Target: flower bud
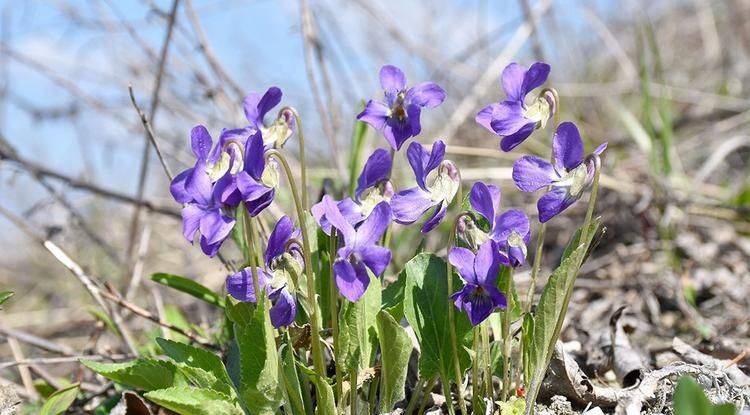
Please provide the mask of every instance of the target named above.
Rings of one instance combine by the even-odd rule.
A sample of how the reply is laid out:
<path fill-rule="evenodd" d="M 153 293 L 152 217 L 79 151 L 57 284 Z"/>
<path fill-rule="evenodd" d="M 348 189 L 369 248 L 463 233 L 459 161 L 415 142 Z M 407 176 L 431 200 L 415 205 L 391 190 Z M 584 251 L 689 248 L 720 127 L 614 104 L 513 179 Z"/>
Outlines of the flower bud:
<path fill-rule="evenodd" d="M 458 169 L 452 161 L 448 160 L 443 160 L 436 171 L 436 175 L 432 179 L 432 183 L 428 185 L 431 195 L 433 201 L 444 201 L 447 205 L 452 201 L 457 193 L 460 182 L 460 175 Z"/>
<path fill-rule="evenodd" d="M 489 239 L 489 235 L 478 227 L 474 221 L 474 220 L 469 217 L 464 216 L 459 221 L 457 228 L 458 237 L 473 250 L 477 250 L 481 245 Z"/>

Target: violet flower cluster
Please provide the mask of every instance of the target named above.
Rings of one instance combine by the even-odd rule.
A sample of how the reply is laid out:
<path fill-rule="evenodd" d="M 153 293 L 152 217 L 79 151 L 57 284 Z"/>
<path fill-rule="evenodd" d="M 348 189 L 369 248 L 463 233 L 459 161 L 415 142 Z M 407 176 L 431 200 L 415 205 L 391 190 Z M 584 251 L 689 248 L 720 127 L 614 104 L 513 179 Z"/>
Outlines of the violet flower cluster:
<path fill-rule="evenodd" d="M 461 180 L 457 166 L 446 158 L 446 144 L 438 139 L 428 148 L 415 141 L 409 144 L 406 154 L 416 185 L 397 192 L 391 179 L 394 157 L 408 139 L 420 135 L 422 109 L 438 107 L 446 98 L 445 90 L 429 81 L 407 88 L 405 74 L 395 66 L 387 65 L 380 69 L 380 84 L 384 92 L 385 101 L 370 100 L 357 118 L 381 132 L 390 149 L 377 148 L 364 164 L 353 195 L 336 200 L 327 194 L 309 210 L 321 230 L 338 241 L 332 260 L 333 277 L 339 292 L 349 301 L 356 302 L 363 296 L 373 277 L 381 277 L 391 262 L 391 250 L 382 243 L 390 238 L 384 236 L 395 223 L 408 226 L 425 218 L 420 228 L 423 234 L 429 233 L 442 222 L 460 190 Z M 191 146 L 196 159 L 195 165 L 179 174 L 169 187 L 175 200 L 183 204 L 183 234 L 190 243 L 198 239 L 204 253 L 213 257 L 231 232 L 242 208 L 251 217 L 257 216 L 273 202 L 279 179 L 277 162 L 267 160 L 266 151 L 283 144 L 295 129 L 294 122 L 281 117 L 269 125 L 264 124 L 264 116 L 281 101 L 282 92 L 274 86 L 264 94 L 251 94 L 243 102 L 248 125 L 240 128 L 222 130 L 215 146 L 206 127 L 196 126 L 191 133 Z M 501 267 L 517 268 L 525 264 L 531 226 L 528 217 L 518 209 L 500 210 L 501 193 L 499 187 L 479 181 L 473 184 L 468 199 L 475 219 L 458 223 L 465 246 L 450 247 L 448 258 L 466 285 L 451 296 L 456 307 L 466 312 L 472 324 L 480 324 L 495 310 L 507 307 L 507 294 L 497 288 L 497 278 Z M 553 138 L 552 163 L 533 155 L 522 156 L 513 165 L 513 180 L 524 193 L 547 189 L 537 202 L 539 222 L 547 222 L 577 201 L 591 184 L 594 176 L 595 160 L 606 148 L 605 142 L 590 155 L 584 156 L 582 137 L 573 123 L 563 122 L 558 126 Z M 508 65 L 501 76 L 506 99 L 483 108 L 476 116 L 477 123 L 501 138 L 500 149 L 510 152 L 539 129 L 543 129 L 556 112 L 557 96 L 552 89 L 544 89 L 533 99 L 527 102 L 527 96 L 546 82 L 550 72 L 550 65 L 538 61 L 526 69 L 515 63 Z M 240 301 L 259 302 L 253 279 L 254 271 L 260 289 L 271 301 L 270 315 L 274 327 L 288 326 L 296 319 L 295 282 L 287 268 L 292 260 L 300 270 L 304 261 L 298 253 L 299 231 L 289 217 L 284 216 L 277 223 L 267 242 L 263 263 L 255 268 L 246 267 L 226 279 L 228 294 Z"/>

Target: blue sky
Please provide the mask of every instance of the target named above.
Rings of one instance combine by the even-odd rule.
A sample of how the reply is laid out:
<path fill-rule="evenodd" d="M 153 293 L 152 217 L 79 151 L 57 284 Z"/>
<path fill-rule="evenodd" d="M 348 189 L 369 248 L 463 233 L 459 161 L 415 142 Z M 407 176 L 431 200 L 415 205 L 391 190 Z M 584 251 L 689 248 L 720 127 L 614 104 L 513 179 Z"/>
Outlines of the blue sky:
<path fill-rule="evenodd" d="M 136 167 L 143 138 L 141 131 L 127 129 L 115 119 L 134 119 L 135 115 L 126 104 L 126 84 L 133 82 L 139 101 L 146 107 L 153 74 L 132 74 L 127 67 L 146 58 L 139 47 L 122 29 L 103 37 L 101 28 L 92 27 L 92 17 L 101 14 L 114 24 L 120 14 L 136 28 L 138 36 L 157 52 L 164 32 L 164 20 L 150 12 L 142 0 L 101 0 L 65 2 L 0 0 L 1 30 L 12 50 L 49 67 L 63 79 L 93 98 L 108 105 L 116 102 L 118 107 L 105 111 L 93 111 L 89 105 L 44 76 L 10 59 L 2 65 L 7 72 L 9 98 L 0 108 L 0 128 L 22 154 L 54 169 L 132 194 L 136 186 Z M 281 86 L 285 92 L 285 102 L 291 102 L 302 110 L 311 129 L 319 128 L 305 72 L 297 1 L 245 0 L 193 1 L 209 40 L 221 62 L 242 88 L 248 91 L 261 91 L 271 85 Z M 413 81 L 425 80 L 432 75 L 420 60 L 397 45 L 381 22 L 375 21 L 354 2 L 321 0 L 311 2 L 322 29 L 320 35 L 334 45 L 328 51 L 340 69 L 334 76 L 335 95 L 349 109 L 342 116 L 344 126 L 352 119 L 357 101 L 378 94 L 377 70 L 384 62 L 400 65 Z M 426 2 L 412 1 L 374 1 L 376 8 L 389 16 L 412 42 L 420 43 L 430 28 L 440 28 L 429 35 L 427 45 L 444 56 L 454 56 L 471 44 L 482 31 L 501 28 L 492 40 L 489 54 L 466 63 L 478 70 L 493 57 L 521 21 L 517 1 L 449 0 Z M 41 200 L 44 194 L 23 175 L 16 175 L 7 166 L 0 169 L 0 199 L 17 211 Z M 236 114 L 217 114 L 198 98 L 189 106 L 193 113 L 179 115 L 160 113 L 156 125 L 186 137 L 192 125 L 212 119 L 237 119 L 241 113 L 238 105 Z M 182 9 L 178 16 L 179 28 L 171 52 L 168 70 L 178 81 L 170 83 L 171 88 L 190 88 L 190 80 L 181 73 L 191 58 L 206 67 L 183 34 L 189 25 Z M 580 1 L 560 0 L 555 3 L 555 20 L 572 35 L 587 30 L 578 16 Z M 49 111 L 75 106 L 79 112 L 73 123 L 70 119 L 37 119 L 23 107 L 40 107 Z M 609 1 L 584 2 L 603 13 Z M 163 197 L 166 193 L 152 186 L 148 194 Z M 155 2 L 165 11 L 171 2 L 160 0 Z M 73 9 L 80 11 L 79 19 L 72 19 L 69 13 Z M 547 44 L 544 34 L 546 52 L 554 58 L 554 52 Z M 520 60 L 530 60 L 526 47 Z M 214 132 L 221 126 L 211 125 Z"/>

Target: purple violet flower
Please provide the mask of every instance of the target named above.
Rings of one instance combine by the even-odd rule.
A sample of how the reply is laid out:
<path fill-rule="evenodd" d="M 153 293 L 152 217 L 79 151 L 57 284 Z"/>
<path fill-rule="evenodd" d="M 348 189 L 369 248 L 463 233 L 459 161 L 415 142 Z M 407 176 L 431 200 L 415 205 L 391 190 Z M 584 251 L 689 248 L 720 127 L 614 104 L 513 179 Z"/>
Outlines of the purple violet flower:
<path fill-rule="evenodd" d="M 288 278 L 289 274 L 284 269 L 280 262 L 282 257 L 286 252 L 287 244 L 290 239 L 300 237 L 300 230 L 294 227 L 293 221 L 287 216 L 283 216 L 276 224 L 269 238 L 264 255 L 264 261 L 265 269 L 257 267 L 259 287 L 267 292 L 272 304 L 270 311 L 272 324 L 277 328 L 290 325 L 295 319 L 297 306 L 294 296 L 289 287 L 294 285 Z M 256 298 L 252 279 L 251 268 L 247 267 L 235 274 L 228 277 L 226 281 L 228 293 L 238 300 L 256 303 Z M 301 264 L 302 260 L 297 254 L 294 258 Z"/>
<path fill-rule="evenodd" d="M 271 87 L 262 95 L 255 93 L 251 93 L 243 99 L 243 107 L 245 115 L 250 124 L 256 128 L 259 129 L 264 126 L 263 121 L 265 115 L 277 105 L 280 103 L 283 93 L 278 87 Z"/>
<path fill-rule="evenodd" d="M 387 202 L 382 202 L 378 204 L 356 230 L 342 215 L 333 199 L 326 195 L 323 199 L 323 206 L 327 219 L 343 238 L 343 246 L 338 249 L 337 256 L 333 266 L 336 284 L 342 295 L 351 302 L 355 302 L 361 298 L 370 283 L 369 269 L 374 275 L 379 277 L 386 269 L 391 259 L 391 253 L 389 249 L 376 245 L 390 223 L 391 217 L 391 210 Z"/>
<path fill-rule="evenodd" d="M 235 176 L 236 188 L 241 195 L 250 216 L 256 216 L 266 208 L 273 200 L 275 193 L 275 188 L 278 184 L 279 180 L 278 164 L 275 159 L 270 159 L 267 167 L 266 163 L 265 154 L 265 149 L 261 132 L 259 130 L 249 138 L 245 149 L 244 158 L 244 169 Z M 227 190 L 231 192 L 232 188 Z"/>
<path fill-rule="evenodd" d="M 282 91 L 277 87 L 270 87 L 263 95 L 256 93 L 249 94 L 243 101 L 243 107 L 245 115 L 250 124 L 249 129 L 253 129 L 261 131 L 264 141 L 265 148 L 279 147 L 290 137 L 293 132 L 286 120 L 280 118 L 267 127 L 264 123 L 264 118 L 266 114 L 279 104 L 282 98 Z"/>
<path fill-rule="evenodd" d="M 445 150 L 445 143 L 441 140 L 437 140 L 429 153 L 417 142 L 412 143 L 407 150 L 407 157 L 416 177 L 418 186 L 399 192 L 392 197 L 391 202 L 394 219 L 399 224 L 411 224 L 418 220 L 428 209 L 435 207 L 433 214 L 422 227 L 421 232 L 428 233 L 442 221 L 446 214 L 447 208 L 456 195 L 460 182 L 460 176 L 457 168 L 450 160 L 444 160 Z"/>
<path fill-rule="evenodd" d="M 457 308 L 466 312 L 472 325 L 476 326 L 485 320 L 495 309 L 507 307 L 507 300 L 504 294 L 497 288 L 496 284 L 501 258 L 495 241 L 489 240 L 481 245 L 476 255 L 467 248 L 455 247 L 450 250 L 448 257 L 450 263 L 454 266 L 465 283 L 464 287 L 451 296 Z"/>
<path fill-rule="evenodd" d="M 493 185 L 489 186 L 482 182 L 476 182 L 473 186 L 469 197 L 472 208 L 488 221 L 490 227 L 487 237 L 496 242 L 501 254 L 505 257 L 500 261 L 505 265 L 510 265 L 514 267 L 519 267 L 525 263 L 530 235 L 530 224 L 527 216 L 521 211 L 517 209 L 511 209 L 499 214 L 501 196 L 500 189 Z"/>
<path fill-rule="evenodd" d="M 295 227 L 291 218 L 286 215 L 279 219 L 270 235 L 264 255 L 264 262 L 267 269 L 272 270 L 276 268 L 276 260 L 282 256 L 287 250 L 287 243 L 292 239 L 300 240 L 301 236 L 301 230 Z M 297 252 L 295 258 L 302 264 L 302 260 Z M 292 247 L 302 248 L 293 243 Z"/>
<path fill-rule="evenodd" d="M 212 139 L 206 127 L 202 125 L 197 125 L 191 131 L 191 148 L 196 158 L 196 162 L 194 166 L 181 172 L 175 176 L 170 184 L 170 192 L 175 200 L 179 203 L 188 203 L 193 201 L 193 196 L 186 190 L 186 182 L 193 174 L 196 170 L 200 171 L 205 165 L 211 151 Z"/>
<path fill-rule="evenodd" d="M 204 126 L 198 125 L 191 130 L 191 146 L 196 158 L 196 164 L 177 175 L 170 184 L 170 192 L 177 202 L 182 203 L 183 235 L 190 243 L 194 243 L 196 232 L 200 233 L 200 245 L 203 252 L 210 257 L 215 256 L 223 242 L 228 237 L 235 222 L 233 217 L 224 213 L 226 206 L 221 199 L 221 193 L 232 180 L 228 175 L 222 176 L 214 184 L 205 170 L 205 166 L 212 144 L 212 140 L 208 131 Z"/>
<path fill-rule="evenodd" d="M 533 192 L 548 185 L 552 188 L 540 198 L 537 204 L 540 222 L 544 223 L 563 211 L 579 199 L 592 182 L 594 173 L 594 161 L 592 157 L 600 155 L 606 150 L 607 143 L 600 144 L 591 155 L 584 157 L 583 141 L 577 128 L 572 122 L 563 122 L 558 126 L 553 139 L 553 164 L 536 156 L 526 155 L 515 161 L 513 168 L 513 178 L 518 188 L 525 192 Z"/>
<path fill-rule="evenodd" d="M 399 150 L 406 140 L 419 134 L 421 130 L 420 115 L 422 108 L 433 108 L 438 106 L 446 99 L 446 93 L 440 86 L 431 82 L 423 82 L 410 88 L 406 88 L 406 77 L 400 69 L 391 65 L 384 65 L 380 71 L 380 81 L 385 97 L 385 102 L 370 100 L 363 111 L 356 118 L 365 122 L 383 133 L 385 138 L 394 150 Z"/>
<path fill-rule="evenodd" d="M 295 298 L 284 283 L 280 284 L 265 271 L 258 266 L 256 270 L 259 286 L 261 290 L 266 292 L 272 303 L 272 305 L 269 311 L 272 324 L 275 328 L 289 325 L 295 320 L 297 307 Z M 252 270 L 249 266 L 226 278 L 226 282 L 227 290 L 230 295 L 239 301 L 256 303 L 257 299 L 253 283 Z"/>
<path fill-rule="evenodd" d="M 392 164 L 392 158 L 390 152 L 384 149 L 376 149 L 367 160 L 358 179 L 354 198 L 348 197 L 336 203 L 337 207 L 346 220 L 354 227 L 363 221 L 379 203 L 384 202 L 390 203 L 392 197 L 394 193 L 393 186 L 389 180 Z M 330 235 L 331 225 L 326 217 L 323 202 L 319 202 L 311 208 L 312 215 L 325 233 Z"/>
<path fill-rule="evenodd" d="M 222 213 L 222 204 L 219 199 L 218 195 L 223 183 L 231 179 L 227 176 L 219 180 L 213 187 L 209 178 L 204 172 L 194 169 L 192 173 L 185 181 L 185 192 L 190 201 L 184 204 L 182 211 L 183 227 L 183 236 L 193 244 L 196 232 L 200 233 L 200 245 L 203 252 L 210 257 L 215 256 L 223 242 L 229 235 L 235 223 L 235 219 Z"/>
<path fill-rule="evenodd" d="M 550 66 L 542 62 L 536 62 L 527 70 L 516 63 L 511 63 L 504 69 L 501 77 L 503 88 L 507 97 L 506 101 L 491 104 L 481 110 L 476 116 L 476 122 L 495 134 L 502 137 L 500 146 L 503 151 L 510 151 L 529 137 L 536 128 L 544 128 L 548 119 L 554 114 L 556 102 L 551 91 L 545 91 L 530 105 L 526 106 L 525 97 L 529 92 L 545 83 L 550 71 Z"/>

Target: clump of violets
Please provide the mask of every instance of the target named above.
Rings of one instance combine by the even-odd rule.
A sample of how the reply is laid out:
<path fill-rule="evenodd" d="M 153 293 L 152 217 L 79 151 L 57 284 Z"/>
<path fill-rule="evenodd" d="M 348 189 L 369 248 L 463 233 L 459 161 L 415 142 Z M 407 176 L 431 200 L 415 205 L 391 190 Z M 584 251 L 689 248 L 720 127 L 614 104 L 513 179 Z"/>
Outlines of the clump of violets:
<path fill-rule="evenodd" d="M 591 155 L 584 157 L 584 147 L 578 128 L 571 122 L 563 122 L 558 127 L 553 138 L 553 150 L 552 163 L 536 156 L 525 155 L 518 159 L 513 165 L 513 179 L 517 187 L 524 192 L 533 192 L 546 187 L 550 188 L 538 201 L 537 206 L 540 222 L 544 223 L 563 211 L 580 199 L 586 189 L 591 185 L 596 166 L 592 157 L 602 155 L 607 146 L 607 142 L 599 145 Z"/>
<path fill-rule="evenodd" d="M 445 152 L 445 143 L 441 140 L 436 140 L 429 153 L 421 144 L 416 142 L 412 143 L 407 150 L 407 157 L 414 173 L 418 186 L 396 193 L 391 200 L 394 219 L 399 224 L 410 224 L 415 222 L 425 214 L 429 209 L 434 208 L 432 215 L 423 225 L 421 229 L 421 233 L 428 233 L 438 225 L 445 217 L 448 206 L 455 197 L 460 185 L 460 174 L 454 163 L 449 160 L 444 160 Z"/>
<path fill-rule="evenodd" d="M 391 65 L 384 65 L 380 71 L 380 81 L 385 97 L 385 102 L 377 100 L 369 100 L 362 112 L 356 118 L 367 123 L 377 130 L 382 132 L 386 140 L 394 150 L 399 150 L 406 140 L 417 135 L 421 132 L 420 116 L 422 108 L 433 108 L 438 106 L 446 99 L 446 93 L 441 87 L 432 82 L 424 82 L 411 87 L 406 87 L 406 77 L 400 69 Z"/>
<path fill-rule="evenodd" d="M 390 203 L 394 193 L 393 186 L 389 179 L 392 166 L 392 158 L 388 150 L 382 149 L 376 149 L 368 158 L 358 179 L 354 198 L 348 197 L 336 203 L 338 208 L 344 218 L 353 226 L 358 225 L 371 213 L 375 206 L 383 202 Z M 325 233 L 330 235 L 331 225 L 326 217 L 323 203 L 319 202 L 312 207 L 311 212 L 316 221 L 321 227 Z"/>
<path fill-rule="evenodd" d="M 494 310 L 507 308 L 507 300 L 505 296 L 497 287 L 496 282 L 502 260 L 497 243 L 492 240 L 488 240 L 480 246 L 476 254 L 468 249 L 460 247 L 451 248 L 448 257 L 450 263 L 454 266 L 465 283 L 464 287 L 451 296 L 457 308 L 466 312 L 472 325 L 476 326 L 485 320 Z"/>
<path fill-rule="evenodd" d="M 417 330 L 449 331 L 450 349 L 438 351 L 438 359 L 452 352 L 461 413 L 467 413 L 463 391 L 465 369 L 457 352 L 462 349 L 468 325 L 456 325 L 454 313 L 465 313 L 474 329 L 474 365 L 486 364 L 482 378 L 489 400 L 496 402 L 493 382 L 489 324 L 482 324 L 493 313 L 503 309 L 501 334 L 493 330 L 494 342 L 502 344 L 503 390 L 499 400 L 507 402 L 515 368 L 523 367 L 525 386 L 529 386 L 528 403 L 533 404 L 546 367 L 531 368 L 525 348 L 523 365 L 512 364 L 514 336 L 511 331 L 515 310 L 522 309 L 534 319 L 524 319 L 521 344 L 540 349 L 554 344 L 555 339 L 529 339 L 528 320 L 537 334 L 540 327 L 562 327 L 567 304 L 556 312 L 534 313 L 533 299 L 544 246 L 544 224 L 580 199 L 588 188 L 592 187 L 589 208 L 575 250 L 568 249 L 564 277 L 574 281 L 588 248 L 580 245 L 593 239 L 598 222 L 593 215 L 599 179 L 600 156 L 608 146 L 605 142 L 587 156 L 578 128 L 571 122 L 561 123 L 554 132 L 551 161 L 526 154 L 514 162 L 512 176 L 517 188 L 526 193 L 546 189 L 537 202 L 539 233 L 526 301 L 519 301 L 512 274 L 526 264 L 531 232 L 529 217 L 519 209 L 501 210 L 501 188 L 477 180 L 466 199 L 453 203 L 461 189 L 461 175 L 455 163 L 446 159 L 446 143 L 437 139 L 428 149 L 416 140 L 408 144 L 405 154 L 417 185 L 397 191 L 392 174 L 396 152 L 410 139 L 421 134 L 421 109 L 438 107 L 446 98 L 445 90 L 429 81 L 408 88 L 403 71 L 388 64 L 379 70 L 385 101 L 370 100 L 357 118 L 381 132 L 392 149 L 378 148 L 368 156 L 351 194 L 338 201 L 327 195 L 309 208 L 305 170 L 296 180 L 280 147 L 295 132 L 305 149 L 299 113 L 286 106 L 270 124 L 265 116 L 281 102 L 283 92 L 277 87 L 249 95 L 242 101 L 247 125 L 222 130 L 215 145 L 207 128 L 199 124 L 191 130 L 191 146 L 196 163 L 176 176 L 169 187 L 174 199 L 182 204 L 183 235 L 191 244 L 198 240 L 205 255 L 215 256 L 239 219 L 244 242 L 236 241 L 247 263 L 225 278 L 227 294 L 240 302 L 271 303 L 264 315 L 254 313 L 277 328 L 297 327 L 304 335 L 294 340 L 295 330 L 265 331 L 268 345 L 290 347 L 282 362 L 292 368 L 313 366 L 314 375 L 323 380 L 329 371 L 320 335 L 330 327 L 334 344 L 330 354 L 336 380 L 322 385 L 335 390 L 332 400 L 351 399 L 353 408 L 361 397 L 355 389 L 344 394 L 342 369 L 353 371 L 351 382 L 356 383 L 357 367 L 348 365 L 364 349 L 350 337 L 366 329 L 368 337 L 385 331 L 398 336 L 399 320 L 377 318 L 377 331 L 364 326 L 381 308 L 355 307 L 342 301 L 357 302 L 391 265 L 391 227 L 394 222 L 408 226 L 421 220 L 420 233 L 428 234 L 447 218 L 450 205 L 456 210 L 448 224 L 454 225 L 447 239 L 447 262 L 424 252 L 405 265 L 406 271 L 398 275 L 403 288 L 420 278 L 423 290 L 402 290 L 403 314 L 421 338 Z M 499 137 L 501 151 L 511 151 L 548 122 L 556 111 L 557 96 L 553 89 L 544 89 L 527 102 L 527 96 L 546 83 L 551 66 L 538 61 L 527 69 L 513 62 L 502 71 L 502 84 L 507 99 L 479 110 L 475 121 Z M 295 205 L 297 225 L 291 217 L 281 214 L 265 242 L 267 210 L 278 192 L 280 166 L 284 167 Z M 240 367 L 266 371 L 268 362 L 279 363 L 280 347 L 264 348 L 264 356 L 239 354 Z M 268 391 L 260 391 L 270 409 L 290 412 L 294 403 L 270 380 Z M 440 301 L 447 317 L 435 307 L 424 313 L 418 300 L 407 313 L 408 296 L 433 295 L 443 290 L 428 306 Z M 322 292 L 321 276 L 331 279 L 328 301 L 316 302 Z M 441 369 L 442 383 L 450 400 L 451 381 Z M 464 285 L 453 293 L 453 267 Z M 238 323 L 229 307 L 237 304 L 226 302 L 227 318 Z M 475 390 L 479 390 L 479 370 L 473 370 Z M 434 264 L 442 264 L 447 273 L 434 272 Z M 426 234 L 421 236 L 420 247 L 429 246 Z M 436 352 L 421 344 L 424 355 Z M 319 228 L 311 230 L 310 214 Z M 331 312 L 326 320 L 319 317 L 323 311 Z M 572 290 L 573 284 L 565 280 L 565 290 Z M 544 288 L 560 289 L 557 282 Z M 297 409 L 309 409 L 303 401 Z M 249 366 L 240 360 L 253 359 Z M 376 408 L 384 413 L 393 408 Z M 345 402 L 333 402 L 342 409 Z M 328 319 L 329 327 L 320 327 Z"/>
<path fill-rule="evenodd" d="M 504 259 L 503 264 L 518 267 L 525 263 L 530 234 L 530 224 L 527 216 L 521 211 L 517 209 L 510 209 L 502 213 L 499 212 L 501 196 L 500 189 L 496 186 L 486 184 L 482 182 L 476 182 L 472 187 L 469 198 L 471 206 L 488 222 L 489 228 L 484 237 L 495 241 Z"/>
<path fill-rule="evenodd" d="M 526 103 L 526 96 L 533 90 L 545 83 L 550 71 L 550 66 L 542 62 L 538 62 L 531 65 L 528 70 L 513 62 L 505 68 L 502 74 L 502 85 L 506 95 L 506 100 L 498 103 L 493 103 L 482 109 L 476 116 L 476 122 L 495 134 L 501 137 L 500 148 L 504 151 L 511 151 L 531 135 L 536 128 L 544 128 L 556 109 L 556 99 L 554 93 L 550 90 L 543 90 L 541 94 L 529 104 Z"/>
<path fill-rule="evenodd" d="M 356 302 L 362 297 L 370 283 L 370 278 L 368 270 L 378 277 L 384 272 L 391 260 L 391 254 L 390 250 L 377 244 L 391 221 L 391 210 L 388 204 L 384 202 L 379 203 L 365 220 L 355 229 L 342 215 L 333 199 L 326 195 L 323 199 L 323 206 L 327 219 L 343 238 L 343 244 L 338 250 L 333 267 L 335 281 L 340 293 L 349 301 Z"/>
<path fill-rule="evenodd" d="M 295 320 L 297 307 L 291 288 L 294 282 L 289 280 L 289 273 L 285 271 L 280 260 L 287 252 L 287 243 L 299 237 L 300 231 L 294 227 L 293 221 L 287 216 L 283 216 L 276 224 L 269 238 L 264 255 L 264 268 L 256 267 L 256 271 L 260 290 L 265 292 L 271 301 L 272 305 L 269 311 L 272 324 L 277 328 L 290 325 Z M 226 281 L 227 290 L 230 295 L 240 301 L 256 303 L 258 298 L 255 292 L 251 267 L 247 267 L 228 277 Z M 297 256 L 294 260 L 300 260 Z"/>

